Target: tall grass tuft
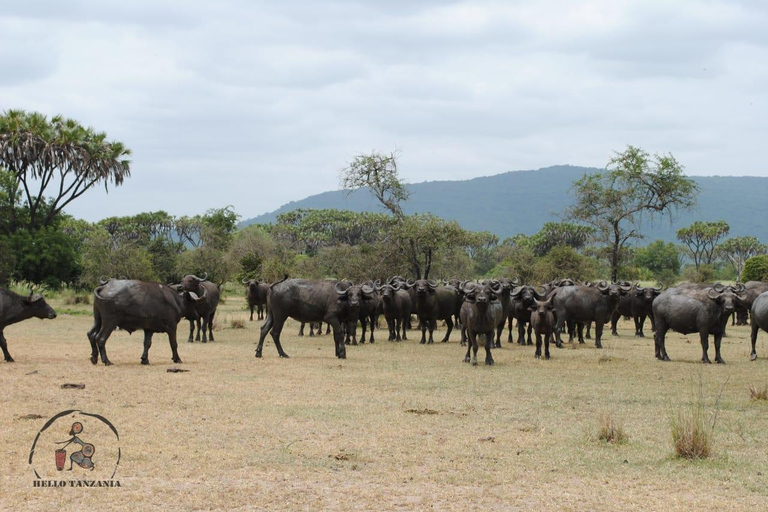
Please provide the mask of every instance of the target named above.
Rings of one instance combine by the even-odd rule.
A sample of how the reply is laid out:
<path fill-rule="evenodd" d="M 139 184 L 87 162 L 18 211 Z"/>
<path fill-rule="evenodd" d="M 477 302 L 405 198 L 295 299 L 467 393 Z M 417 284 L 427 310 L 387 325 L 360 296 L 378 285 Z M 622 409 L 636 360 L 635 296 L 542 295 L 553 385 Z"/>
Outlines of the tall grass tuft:
<path fill-rule="evenodd" d="M 615 444 L 620 444 L 626 442 L 628 438 L 622 422 L 619 420 L 611 413 L 606 413 L 600 414 L 598 421 L 598 439 L 605 442 Z"/>
<path fill-rule="evenodd" d="M 760 388 L 754 387 L 756 386 L 750 385 L 749 388 L 750 396 L 752 400 L 768 400 L 768 384 Z"/>
<path fill-rule="evenodd" d="M 674 449 L 678 457 L 694 460 L 707 458 L 711 455 L 715 427 L 720 399 L 729 379 L 724 382 L 715 403 L 711 422 L 707 422 L 704 400 L 702 378 L 699 374 L 699 381 L 698 392 L 689 408 L 681 408 L 671 417 L 670 426 Z"/>

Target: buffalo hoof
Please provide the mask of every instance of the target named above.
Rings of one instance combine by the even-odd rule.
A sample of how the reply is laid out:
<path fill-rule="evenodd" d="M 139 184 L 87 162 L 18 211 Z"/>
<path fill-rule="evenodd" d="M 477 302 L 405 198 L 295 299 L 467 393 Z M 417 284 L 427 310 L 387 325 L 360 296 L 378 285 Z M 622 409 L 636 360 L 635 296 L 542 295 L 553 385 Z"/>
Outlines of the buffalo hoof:
<path fill-rule="evenodd" d="M 189 339 L 188 342 L 189 343 L 193 343 L 193 339 Z"/>
<path fill-rule="evenodd" d="M 754 361 L 758 358 L 757 357 L 756 353 L 752 353 L 750 356 L 750 360 L 753 361 Z"/>
<path fill-rule="evenodd" d="M 469 357 L 465 357 L 463 360 L 464 363 L 468 363 L 470 362 L 470 358 Z"/>
<path fill-rule="evenodd" d="M 141 359 L 141 364 L 144 365 L 148 365 L 150 364 L 148 359 Z"/>
<path fill-rule="evenodd" d="M 550 358 L 550 354 L 546 354 L 545 357 L 546 360 L 549 360 Z"/>
<path fill-rule="evenodd" d="M 260 351 L 256 351 L 255 356 L 257 358 L 262 358 L 262 353 Z"/>
<path fill-rule="evenodd" d="M 563 348 L 563 346 L 562 342 L 558 342 L 557 344 L 556 342 L 556 348 L 561 349 Z"/>
<path fill-rule="evenodd" d="M 535 359 L 541 359 L 541 355 L 540 353 L 536 353 L 535 355 Z"/>
<path fill-rule="evenodd" d="M 711 361 L 707 358 L 702 358 L 701 362 L 704 364 L 711 364 Z"/>
<path fill-rule="evenodd" d="M 725 361 L 721 358 L 716 358 L 716 361 L 714 361 L 718 364 L 725 364 Z"/>
<path fill-rule="evenodd" d="M 341 355 L 336 356 L 340 359 L 346 359 L 346 354 L 339 354 Z"/>
<path fill-rule="evenodd" d="M 471 363 L 473 366 L 477 366 L 478 364 L 476 360 L 472 360 Z"/>
<path fill-rule="evenodd" d="M 11 363 L 15 362 L 13 358 L 9 356 L 5 358 L 5 361 L 9 363 Z"/>
<path fill-rule="evenodd" d="M 645 338 L 645 335 L 642 333 L 637 333 L 636 332 L 635 337 L 641 338 Z"/>
<path fill-rule="evenodd" d="M 618 332 L 614 331 L 612 331 L 611 334 L 613 336 L 619 336 Z"/>
<path fill-rule="evenodd" d="M 182 360 L 178 357 L 175 358 L 171 360 L 175 363 L 180 364 L 182 363 Z"/>
<path fill-rule="evenodd" d="M 111 361 L 109 361 L 108 359 L 102 363 L 106 366 L 110 366 L 112 365 Z"/>
<path fill-rule="evenodd" d="M 495 364 L 493 360 L 490 360 L 485 362 L 486 366 L 491 366 Z"/>
<path fill-rule="evenodd" d="M 284 358 L 289 358 L 289 357 L 286 352 L 285 354 L 284 352 L 279 354 L 279 357 Z"/>
<path fill-rule="evenodd" d="M 529 340 L 527 343 L 528 346 L 532 346 L 534 344 L 533 342 Z"/>
<path fill-rule="evenodd" d="M 426 344 L 426 340 L 422 340 L 421 339 L 420 344 Z"/>
<path fill-rule="evenodd" d="M 90 359 L 91 363 L 94 365 L 96 365 L 98 361 L 98 356 L 92 356 Z"/>
<path fill-rule="evenodd" d="M 494 348 L 501 348 L 501 344 L 502 343 L 499 342 L 495 343 Z"/>

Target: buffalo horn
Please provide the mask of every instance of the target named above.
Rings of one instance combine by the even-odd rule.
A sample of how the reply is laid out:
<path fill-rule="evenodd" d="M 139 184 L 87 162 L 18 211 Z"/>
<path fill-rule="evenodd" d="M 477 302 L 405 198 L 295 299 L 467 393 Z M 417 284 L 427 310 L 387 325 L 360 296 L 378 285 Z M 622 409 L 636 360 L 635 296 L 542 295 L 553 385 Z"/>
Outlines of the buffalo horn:
<path fill-rule="evenodd" d="M 491 280 L 490 288 L 493 293 L 498 295 L 499 293 L 500 295 L 503 289 L 503 285 L 501 283 L 494 279 L 495 280 Z"/>
<path fill-rule="evenodd" d="M 413 278 L 408 278 L 410 279 L 406 280 L 406 286 L 409 288 L 413 287 L 415 284 L 415 280 L 411 279 Z"/>
<path fill-rule="evenodd" d="M 430 288 L 435 289 L 438 285 L 436 281 L 431 280 L 427 280 L 427 283 Z"/>
<path fill-rule="evenodd" d="M 608 290 L 609 286 L 605 280 L 603 280 L 598 283 L 597 284 L 597 288 L 602 291 Z"/>
<path fill-rule="evenodd" d="M 725 286 L 724 285 L 720 283 L 715 283 L 717 284 L 714 284 L 713 288 L 716 292 L 721 293 L 725 290 Z"/>
<path fill-rule="evenodd" d="M 245 284 L 249 284 L 250 280 L 246 279 L 242 279 L 242 283 Z"/>
<path fill-rule="evenodd" d="M 374 288 L 368 283 L 364 283 L 366 284 L 361 285 L 361 289 L 362 293 L 366 295 L 370 295 L 374 292 Z"/>
<path fill-rule="evenodd" d="M 340 281 L 335 284 L 335 289 L 338 295 L 346 295 L 347 293 L 347 289 L 341 289 L 340 286 L 344 283 Z"/>
<path fill-rule="evenodd" d="M 713 288 L 708 290 L 707 294 L 710 299 L 715 300 L 722 294 L 722 291 L 717 291 L 717 290 Z M 714 296 L 712 295 L 713 293 L 714 291 Z"/>

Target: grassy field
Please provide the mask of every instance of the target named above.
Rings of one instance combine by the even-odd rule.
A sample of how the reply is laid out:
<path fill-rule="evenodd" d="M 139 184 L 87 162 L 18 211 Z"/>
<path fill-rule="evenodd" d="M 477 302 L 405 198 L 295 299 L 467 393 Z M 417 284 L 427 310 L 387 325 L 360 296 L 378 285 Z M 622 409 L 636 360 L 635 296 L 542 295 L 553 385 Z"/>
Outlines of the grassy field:
<path fill-rule="evenodd" d="M 652 339 L 634 339 L 628 322 L 620 324 L 620 337 L 606 336 L 603 351 L 589 343 L 552 350 L 551 361 L 534 360 L 532 348 L 506 344 L 494 353 L 495 367 L 464 365 L 457 332 L 449 343 L 423 346 L 413 340 L 391 344 L 380 329 L 375 344 L 347 348 L 347 360 L 336 360 L 330 336 L 297 338 L 298 324 L 290 322 L 284 331 L 283 344 L 291 359 L 279 359 L 270 339 L 260 361 L 253 357 L 260 322 L 248 322 L 242 297 L 230 297 L 220 310 L 215 343 L 180 343 L 181 366 L 172 364 L 166 335 L 155 335 L 149 366 L 141 366 L 142 334 L 116 332 L 106 345 L 114 367 L 91 366 L 85 333 L 91 325 L 89 306 L 52 303 L 61 315 L 53 321 L 30 320 L 5 330 L 15 364 L 0 363 L 1 403 L 0 509 L 203 510 L 221 509 L 354 510 L 472 509 L 643 510 L 767 510 L 768 502 L 768 400 L 751 400 L 749 386 L 763 388 L 768 382 L 768 333 L 760 336 L 757 362 L 749 362 L 748 327 L 731 328 L 722 348 L 727 365 L 701 365 L 698 337 L 670 334 L 667 344 L 671 364 L 654 360 Z M 120 489 L 34 488 L 28 457 L 34 437 L 49 417 L 67 408 L 102 414 L 119 429 L 122 457 L 117 475 Z M 707 421 L 718 410 L 710 459 L 691 461 L 675 458 L 670 430 L 670 416 L 696 402 L 701 392 Z M 623 424 L 629 440 L 616 446 L 597 439 L 601 416 L 606 414 Z M 85 389 L 61 389 L 63 383 L 85 383 Z M 244 330 L 229 327 L 236 319 L 246 319 Z M 186 340 L 187 323 L 181 323 L 179 339 Z M 65 478 L 87 476 L 77 468 Z M 166 369 L 178 366 L 188 373 L 168 373 Z"/>

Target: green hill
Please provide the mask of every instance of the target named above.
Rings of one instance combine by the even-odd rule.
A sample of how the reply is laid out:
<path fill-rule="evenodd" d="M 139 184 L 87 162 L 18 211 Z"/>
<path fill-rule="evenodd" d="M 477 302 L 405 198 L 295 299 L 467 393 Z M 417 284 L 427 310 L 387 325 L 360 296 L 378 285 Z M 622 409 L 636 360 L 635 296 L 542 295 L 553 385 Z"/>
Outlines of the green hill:
<path fill-rule="evenodd" d="M 519 233 L 534 234 L 548 221 L 559 221 L 557 214 L 574 201 L 569 191 L 573 182 L 587 173 L 594 173 L 600 169 L 571 166 L 554 166 L 532 171 L 515 171 L 463 181 L 434 181 L 408 185 L 411 196 L 404 206 L 405 213 L 430 212 L 447 219 L 456 220 L 463 228 L 477 231 L 486 230 L 496 234 L 502 239 Z M 768 243 L 768 178 L 719 176 L 707 177 L 693 176 L 701 189 L 698 210 L 680 213 L 670 224 L 669 218 L 642 227 L 647 241 L 658 239 L 675 241 L 675 231 L 697 220 L 726 220 L 731 227 L 731 236 L 752 235 Z M 367 190 L 357 191 L 347 196 L 344 191 L 336 190 L 322 193 L 289 203 L 274 211 L 242 222 L 241 226 L 257 223 L 273 223 L 278 214 L 301 208 L 332 208 L 356 211 L 383 211 Z"/>

